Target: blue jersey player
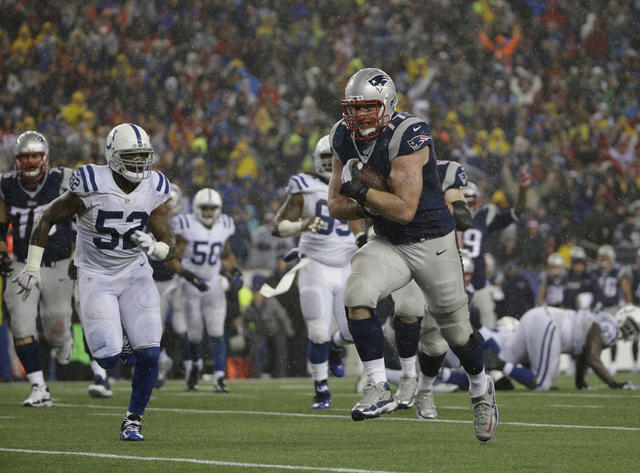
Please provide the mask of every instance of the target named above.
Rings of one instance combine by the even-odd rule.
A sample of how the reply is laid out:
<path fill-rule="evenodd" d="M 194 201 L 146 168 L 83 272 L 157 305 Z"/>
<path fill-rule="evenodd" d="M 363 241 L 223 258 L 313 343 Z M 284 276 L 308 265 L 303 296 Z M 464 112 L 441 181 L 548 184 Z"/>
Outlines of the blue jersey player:
<path fill-rule="evenodd" d="M 355 73 L 346 84 L 343 119 L 333 126 L 330 137 L 334 158 L 329 190 L 329 211 L 334 218 L 351 220 L 370 215 L 376 234 L 356 252 L 351 262 L 352 270 L 344 290 L 344 302 L 348 309 L 349 329 L 370 382 L 362 398 L 352 409 L 351 415 L 354 420 L 374 418 L 398 408 L 386 379 L 383 355 L 384 341 L 380 320 L 373 314 L 373 309 L 380 300 L 414 280 L 422 290 L 442 335 L 461 361 L 470 379 L 470 394 L 474 411 L 474 429 L 477 438 L 485 442 L 494 435 L 498 419 L 493 382 L 485 375 L 482 350 L 482 336 L 471 328 L 462 268 L 455 237 L 455 220 L 446 205 L 436 169 L 435 153 L 429 128 L 423 120 L 409 114 L 395 112 L 397 95 L 394 83 L 386 73 L 377 68 L 366 68 Z M 362 179 L 359 163 L 368 163 L 388 178 L 391 192 L 366 187 Z"/>
<path fill-rule="evenodd" d="M 37 297 L 25 298 L 17 294 L 14 287 L 7 287 L 4 293 L 4 299 L 11 317 L 11 328 L 17 355 L 23 365 L 32 388 L 31 394 L 22 404 L 27 407 L 51 406 L 52 402 L 49 390 L 44 381 L 37 335 L 37 316 L 40 308 L 40 320 L 44 336 L 55 348 L 57 361 L 62 364 L 69 363 L 72 351 L 71 324 L 72 310 L 71 306 L 72 282 L 68 275 L 67 270 L 71 259 L 73 235 L 71 218 L 58 223 L 53 229 L 42 257 L 41 272 L 44 284 Z M 0 253 L 3 263 L 8 263 L 6 241 L 8 223 L 12 226 L 14 260 L 12 272 L 5 266 L 4 275 L 14 279 L 25 267 L 31 231 L 36 220 L 46 205 L 65 192 L 72 170 L 61 167 L 49 169 L 49 148 L 46 138 L 38 132 L 28 130 L 18 137 L 14 147 L 14 170 L 3 174 L 0 180 Z"/>
<path fill-rule="evenodd" d="M 486 265 L 485 258 L 489 236 L 492 233 L 502 230 L 516 221 L 524 213 L 526 206 L 526 193 L 531 181 L 531 175 L 525 169 L 518 175 L 519 185 L 519 191 L 515 208 L 501 210 L 492 203 L 478 208 L 478 200 L 482 197 L 475 184 L 471 183 L 462 189 L 468 204 L 474 212 L 472 226 L 463 233 L 463 246 L 469 252 L 474 264 L 474 272 L 472 280 L 472 284 L 474 291 L 474 305 L 478 308 L 481 325 L 492 328 L 496 326 L 496 318 L 491 288 L 487 286 Z"/>

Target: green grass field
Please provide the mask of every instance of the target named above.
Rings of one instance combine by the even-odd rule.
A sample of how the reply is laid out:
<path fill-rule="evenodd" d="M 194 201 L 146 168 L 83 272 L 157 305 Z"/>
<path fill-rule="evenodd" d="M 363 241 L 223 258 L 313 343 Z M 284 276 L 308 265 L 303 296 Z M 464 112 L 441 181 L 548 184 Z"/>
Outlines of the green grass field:
<path fill-rule="evenodd" d="M 154 393 L 144 418 L 144 442 L 119 441 L 119 425 L 128 403 L 129 385 L 126 380 L 113 385 L 114 395 L 111 399 L 91 399 L 86 392 L 89 382 L 54 382 L 50 384 L 55 407 L 26 409 L 20 405 L 30 390 L 25 382 L 0 384 L 0 472 L 169 472 L 178 471 L 265 472 L 300 471 L 329 472 L 636 472 L 640 465 L 638 446 L 640 439 L 640 391 L 611 391 L 591 375 L 586 381 L 600 389 L 580 392 L 573 389 L 571 377 L 560 377 L 555 384 L 559 389 L 546 393 L 534 393 L 518 388 L 514 391 L 497 393 L 501 420 L 495 438 L 482 444 L 473 435 L 472 414 L 467 393 L 436 394 L 439 416 L 435 421 L 420 421 L 415 416 L 415 409 L 398 411 L 376 420 L 353 422 L 348 412 L 359 397 L 354 390 L 355 378 L 331 379 L 332 408 L 323 412 L 310 409 L 312 382 L 308 379 L 253 380 L 229 381 L 230 394 L 214 394 L 208 383 L 202 382 L 198 393 L 185 392 L 183 381 L 171 381 Z M 622 374 L 617 377 L 640 382 L 640 377 Z"/>

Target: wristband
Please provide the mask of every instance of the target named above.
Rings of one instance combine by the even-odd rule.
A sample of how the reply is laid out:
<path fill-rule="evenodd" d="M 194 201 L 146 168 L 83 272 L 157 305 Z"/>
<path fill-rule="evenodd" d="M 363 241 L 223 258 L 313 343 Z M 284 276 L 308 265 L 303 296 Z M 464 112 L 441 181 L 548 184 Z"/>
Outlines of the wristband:
<path fill-rule="evenodd" d="M 30 274 L 39 274 L 43 255 L 45 249 L 39 246 L 30 244 L 28 248 L 28 252 L 26 265 L 23 272 Z"/>
<path fill-rule="evenodd" d="M 303 222 L 301 221 L 292 222 L 288 220 L 283 220 L 278 223 L 277 230 L 281 237 L 287 237 L 297 235 L 301 233 L 302 231 Z"/>
<path fill-rule="evenodd" d="M 164 242 L 159 241 L 161 242 L 156 242 L 155 249 L 153 253 L 154 256 L 160 260 L 163 261 L 165 260 L 169 253 L 169 246 Z"/>

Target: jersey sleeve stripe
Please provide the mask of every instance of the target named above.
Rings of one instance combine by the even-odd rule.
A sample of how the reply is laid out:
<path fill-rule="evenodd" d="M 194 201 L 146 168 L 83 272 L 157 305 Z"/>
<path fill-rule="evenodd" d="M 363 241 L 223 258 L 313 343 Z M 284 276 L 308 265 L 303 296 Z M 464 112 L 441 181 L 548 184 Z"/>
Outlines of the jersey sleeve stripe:
<path fill-rule="evenodd" d="M 98 187 L 95 178 L 95 174 L 93 169 L 91 165 L 86 165 L 89 176 L 90 183 L 92 187 L 93 191 L 97 191 Z"/>
<path fill-rule="evenodd" d="M 164 183 L 165 183 L 163 192 L 164 194 L 168 194 L 170 189 L 170 184 L 168 178 L 162 174 L 161 174 L 164 179 Z"/>
<path fill-rule="evenodd" d="M 305 187 L 309 187 L 309 186 L 302 175 L 299 175 L 298 177 L 301 181 Z"/>
<path fill-rule="evenodd" d="M 81 177 L 84 192 L 88 192 L 89 191 L 86 178 L 84 171 L 82 167 L 81 166 L 78 170 Z"/>
<path fill-rule="evenodd" d="M 164 183 L 163 175 L 159 172 L 156 171 L 159 181 L 157 186 L 156 189 L 157 192 L 160 192 Z"/>
<path fill-rule="evenodd" d="M 300 183 L 297 178 L 299 176 L 292 176 L 290 180 L 298 186 L 299 190 L 302 190 L 302 187 Z"/>

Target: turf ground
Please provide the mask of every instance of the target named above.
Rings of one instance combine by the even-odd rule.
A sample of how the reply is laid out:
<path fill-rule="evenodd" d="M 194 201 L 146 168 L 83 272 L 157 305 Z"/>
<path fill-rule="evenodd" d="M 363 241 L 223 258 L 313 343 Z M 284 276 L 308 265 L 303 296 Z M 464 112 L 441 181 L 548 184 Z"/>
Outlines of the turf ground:
<path fill-rule="evenodd" d="M 435 394 L 439 413 L 437 421 L 419 421 L 415 416 L 415 408 L 386 415 L 376 420 L 353 422 L 348 413 L 359 397 L 354 391 L 355 378 L 330 379 L 333 399 L 331 410 L 310 410 L 312 382 L 308 379 L 253 380 L 229 381 L 230 394 L 214 394 L 207 383 L 202 382 L 200 393 L 185 392 L 183 381 L 171 381 L 154 393 L 144 418 L 144 442 L 119 441 L 119 424 L 128 404 L 129 386 L 126 380 L 113 385 L 114 395 L 111 399 L 91 399 L 86 392 L 89 382 L 51 382 L 54 408 L 22 408 L 21 403 L 30 391 L 25 382 L 0 384 L 0 472 L 163 472 L 188 471 L 241 472 L 453 472 L 632 472 L 640 469 L 640 391 L 611 391 L 590 375 L 586 381 L 600 389 L 578 392 L 572 388 L 572 379 L 565 376 L 556 381 L 557 390 L 536 394 L 523 389 L 497 392 L 501 419 L 495 438 L 485 444 L 474 439 L 471 407 L 466 393 Z M 640 382 L 640 376 L 622 373 L 617 378 Z"/>

